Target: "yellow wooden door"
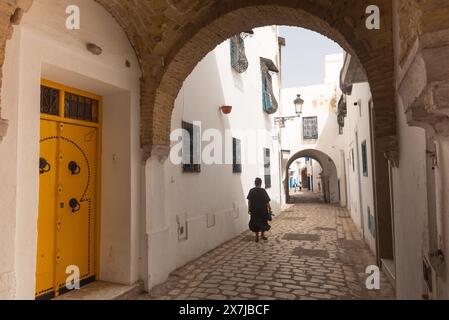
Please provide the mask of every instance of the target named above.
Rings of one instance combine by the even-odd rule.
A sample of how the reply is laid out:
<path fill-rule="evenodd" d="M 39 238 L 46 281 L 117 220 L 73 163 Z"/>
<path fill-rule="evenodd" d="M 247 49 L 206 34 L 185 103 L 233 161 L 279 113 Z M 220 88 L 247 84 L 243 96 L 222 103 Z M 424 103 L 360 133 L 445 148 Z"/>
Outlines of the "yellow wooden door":
<path fill-rule="evenodd" d="M 57 192 L 58 166 L 58 133 L 57 122 L 44 120 L 41 120 L 41 131 L 40 152 L 39 167 L 40 179 L 39 202 L 38 233 L 37 261 L 36 284 L 36 296 L 54 296 L 55 255 L 55 237 Z"/>
<path fill-rule="evenodd" d="M 77 125 L 60 123 L 59 142 L 59 179 L 61 190 L 58 200 L 59 204 L 56 237 L 57 244 L 56 249 L 56 280 L 61 294 L 66 290 L 67 267 L 72 266 L 79 268 L 81 282 L 93 280 L 95 272 L 94 258 L 95 254 L 94 239 L 96 200 L 96 183 L 97 165 L 96 161 L 97 149 L 97 128 Z"/>
<path fill-rule="evenodd" d="M 41 132 L 39 170 L 40 178 L 37 257 L 36 274 L 36 299 L 49 299 L 64 293 L 70 289 L 66 285 L 67 279 L 77 275 L 81 286 L 95 280 L 96 265 L 95 261 L 97 244 L 96 243 L 98 226 L 97 222 L 98 202 L 97 182 L 100 170 L 98 160 L 100 145 L 100 115 L 101 97 L 43 79 L 41 85 Z"/>
<path fill-rule="evenodd" d="M 79 270 L 80 284 L 85 284 L 95 279 L 95 219 L 96 205 L 97 147 L 97 128 L 54 121 L 41 120 L 41 158 L 45 158 L 50 165 L 41 169 L 40 182 L 40 200 L 38 230 L 38 251 L 36 296 L 51 297 L 67 292 L 66 281 L 69 275 L 75 269 Z"/>

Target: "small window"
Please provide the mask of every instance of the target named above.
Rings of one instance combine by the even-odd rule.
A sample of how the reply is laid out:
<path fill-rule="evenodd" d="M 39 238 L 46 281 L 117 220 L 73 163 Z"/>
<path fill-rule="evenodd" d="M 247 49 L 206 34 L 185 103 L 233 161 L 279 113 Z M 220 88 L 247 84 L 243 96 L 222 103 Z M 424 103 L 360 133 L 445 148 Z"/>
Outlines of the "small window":
<path fill-rule="evenodd" d="M 41 86 L 40 108 L 40 112 L 43 114 L 54 115 L 58 116 L 59 114 L 60 91 L 56 89 L 44 86 Z"/>
<path fill-rule="evenodd" d="M 85 121 L 94 122 L 98 122 L 98 113 L 99 101 L 87 97 L 67 92 L 65 93 L 64 110 L 64 114 L 65 118 L 67 118 Z"/>
<path fill-rule="evenodd" d="M 233 173 L 240 173 L 242 172 L 241 155 L 241 140 L 234 138 L 233 139 Z"/>
<path fill-rule="evenodd" d="M 306 140 L 313 140 L 318 139 L 318 122 L 317 117 L 307 117 L 303 118 L 303 139 Z"/>
<path fill-rule="evenodd" d="M 239 73 L 241 73 L 245 72 L 248 68 L 249 64 L 246 56 L 244 40 L 242 34 L 241 34 L 231 37 L 230 42 L 231 64 L 232 68 Z"/>
<path fill-rule="evenodd" d="M 363 175 L 366 177 L 368 177 L 368 170 L 367 153 L 367 144 L 365 140 L 362 144 L 361 149 L 362 147 L 362 161 Z"/>
<path fill-rule="evenodd" d="M 271 188 L 271 157 L 270 153 L 271 153 L 270 149 L 266 148 L 264 148 L 264 170 L 265 188 L 267 189 Z"/>
<path fill-rule="evenodd" d="M 201 153 L 200 127 L 186 122 L 182 122 L 183 136 L 183 147 L 182 151 L 183 165 L 183 173 L 197 173 L 201 172 L 201 167 L 200 163 L 201 159 L 200 155 Z"/>

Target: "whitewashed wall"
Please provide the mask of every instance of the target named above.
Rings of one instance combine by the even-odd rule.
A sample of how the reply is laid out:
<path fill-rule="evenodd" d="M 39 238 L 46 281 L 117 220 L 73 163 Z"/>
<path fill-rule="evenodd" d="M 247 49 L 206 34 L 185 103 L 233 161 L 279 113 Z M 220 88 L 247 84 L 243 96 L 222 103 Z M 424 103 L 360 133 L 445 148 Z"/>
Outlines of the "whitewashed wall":
<path fill-rule="evenodd" d="M 255 29 L 255 35 L 245 39 L 246 52 L 249 62 L 249 69 L 241 75 L 232 70 L 230 59 L 230 42 L 225 41 L 203 59 L 185 81 L 176 101 L 171 124 L 172 130 L 181 128 L 182 121 L 201 121 L 203 132 L 209 129 L 219 129 L 223 134 L 226 129 L 231 130 L 233 138 L 241 138 L 244 131 L 267 130 L 267 135 L 260 140 L 261 144 L 255 147 L 254 143 L 247 146 L 242 139 L 242 160 L 249 153 L 256 153 L 259 158 L 258 164 L 243 164 L 242 174 L 233 173 L 231 164 L 224 165 L 216 164 L 210 165 L 202 164 L 200 173 L 182 173 L 182 165 L 174 165 L 169 158 L 164 163 L 152 158 L 147 164 L 147 189 L 150 195 L 147 205 L 148 262 L 148 288 L 165 281 L 170 272 L 234 237 L 248 228 L 249 216 L 247 212 L 246 196 L 253 186 L 256 177 L 264 178 L 263 147 L 271 149 L 271 165 L 272 187 L 267 190 L 272 200 L 273 207 L 277 213 L 280 208 L 280 198 L 278 144 L 273 138 L 276 134 L 273 117 L 263 112 L 262 103 L 262 81 L 260 67 L 260 57 L 271 59 L 279 67 L 278 58 L 279 50 L 277 36 L 277 28 L 273 27 Z M 177 218 L 185 218 L 187 222 L 187 240 L 179 242 Z M 231 115 L 224 115 L 218 110 L 221 105 L 232 105 L 233 109 Z M 273 76 L 274 91 L 279 102 L 279 80 L 277 76 Z M 173 142 L 171 146 L 176 147 L 177 142 Z M 203 147 L 210 143 L 203 141 Z M 232 144 L 227 148 L 232 152 Z"/>
<path fill-rule="evenodd" d="M 0 215 L 2 222 L 0 236 L 0 298 L 34 299 L 37 233 L 39 182 L 38 166 L 40 130 L 40 80 L 44 78 L 104 96 L 104 108 L 102 198 L 102 218 L 100 279 L 128 284 L 137 281 L 139 276 L 139 241 L 130 234 L 139 227 L 140 185 L 139 105 L 140 75 L 138 62 L 126 36 L 114 19 L 99 4 L 89 0 L 35 0 L 31 9 L 24 17 L 20 26 L 16 26 L 12 39 L 7 43 L 2 95 L 2 114 L 10 122 L 10 129 L 0 146 L 0 175 L 2 179 L 0 186 Z M 81 11 L 81 30 L 68 31 L 65 27 L 67 5 L 78 5 Z M 94 42 L 103 48 L 103 54 L 96 57 L 86 50 L 86 42 Z M 124 67 L 127 58 L 131 63 L 131 68 Z"/>
<path fill-rule="evenodd" d="M 374 220 L 375 210 L 374 203 L 373 168 L 370 126 L 370 109 L 371 91 L 368 83 L 359 83 L 353 85 L 352 94 L 347 97 L 347 117 L 345 118 L 344 135 L 344 143 L 343 148 L 345 156 L 348 188 L 347 190 L 348 208 L 354 221 L 374 254 L 376 250 L 375 229 L 373 229 L 374 234 L 369 230 L 368 209 Z M 367 154 L 368 176 L 363 176 L 362 155 L 362 144 L 365 140 L 367 147 Z M 354 150 L 354 165 L 352 162 L 352 150 Z"/>
<path fill-rule="evenodd" d="M 399 167 L 393 169 L 393 180 L 394 186 L 393 190 L 394 206 L 394 230 L 396 273 L 396 290 L 398 299 L 421 299 L 424 292 L 423 267 L 424 242 L 427 237 L 426 233 L 427 219 L 427 182 L 426 175 L 425 134 L 423 129 L 408 127 L 401 102 L 397 106 L 399 146 L 400 150 Z"/>

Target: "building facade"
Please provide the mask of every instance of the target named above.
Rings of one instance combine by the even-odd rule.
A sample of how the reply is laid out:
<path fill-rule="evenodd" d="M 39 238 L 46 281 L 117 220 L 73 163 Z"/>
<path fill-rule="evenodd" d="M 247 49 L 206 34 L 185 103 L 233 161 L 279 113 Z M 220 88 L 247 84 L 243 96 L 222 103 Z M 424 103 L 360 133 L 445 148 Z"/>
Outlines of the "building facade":
<path fill-rule="evenodd" d="M 277 27 L 265 27 L 252 30 L 253 34 L 243 33 L 222 43 L 202 60 L 185 81 L 177 98 L 171 122 L 173 133 L 187 125 L 195 125 L 202 140 L 198 149 L 202 151 L 202 160 L 200 166 L 193 170 L 188 170 L 174 160 L 182 153 L 179 136 L 173 135 L 170 158 L 162 164 L 158 162 L 148 164 L 147 188 L 158 193 L 148 199 L 146 235 L 148 242 L 148 271 L 150 287 L 167 279 L 170 272 L 236 236 L 248 228 L 247 194 L 254 185 L 255 178 L 260 177 L 272 201 L 272 206 L 276 215 L 280 210 L 282 201 L 279 174 L 279 145 L 274 124 L 274 114 L 280 101 L 279 52 Z M 239 43 L 240 57 L 234 57 L 234 42 Z M 231 106 L 232 110 L 228 115 L 221 110 L 221 106 Z M 235 62 L 243 58 L 243 66 Z"/>
<path fill-rule="evenodd" d="M 86 280 L 95 268 L 101 279 L 131 284 L 146 274 L 146 248 L 140 245 L 147 242 L 147 222 L 156 226 L 154 234 L 165 236 L 165 215 L 146 220 L 151 210 L 165 212 L 165 201 L 158 181 L 166 181 L 163 161 L 169 156 L 172 111 L 182 85 L 197 63 L 218 44 L 230 37 L 249 28 L 271 24 L 307 27 L 336 41 L 359 62 L 370 85 L 373 104 L 371 156 L 373 165 L 376 250 L 379 262 L 393 260 L 396 267 L 394 278 L 398 298 L 449 298 L 449 267 L 446 260 L 449 255 L 448 190 L 449 128 L 447 109 L 449 21 L 447 15 L 449 4 L 436 0 L 372 0 L 382 13 L 382 29 L 366 30 L 366 3 L 362 1 L 309 3 L 274 0 L 268 6 L 264 0 L 233 1 L 226 5 L 217 0 L 205 0 L 199 7 L 196 2 L 150 1 L 146 4 L 116 0 L 79 1 L 21 0 L 0 1 L 1 114 L 0 119 L 0 215 L 0 298 L 35 298 L 40 174 L 50 177 L 53 168 L 74 179 L 85 174 L 88 162 L 101 167 L 101 176 L 95 173 L 95 184 L 80 189 L 94 192 L 100 184 L 102 193 L 90 196 L 97 204 L 93 211 L 100 212 L 102 233 L 94 244 L 101 247 L 93 265 L 86 259 Z M 320 159 L 324 174 L 331 176 L 332 168 L 325 160 L 330 155 L 336 171 L 340 170 L 340 190 L 348 190 L 341 177 L 358 180 L 358 176 L 341 175 L 348 161 L 348 154 L 320 154 L 315 148 L 305 152 L 298 151 L 297 157 L 308 155 Z M 56 148 L 82 146 L 82 142 L 95 142 L 95 150 L 80 158 L 49 162 L 50 157 L 40 157 L 41 142 L 49 142 L 51 159 L 57 159 Z M 41 122 L 51 119 L 58 124 L 68 122 L 88 128 L 88 134 L 63 136 L 60 127 L 47 128 L 51 139 L 41 141 Z M 83 13 L 81 30 L 66 29 L 66 9 L 75 3 Z M 63 187 L 58 204 L 80 213 L 84 212 L 86 202 L 76 203 Z M 261 104 L 271 113 L 274 105 L 268 98 L 272 89 L 265 82 Z M 41 117 L 39 105 L 41 90 L 48 94 L 46 115 Z M 72 101 L 83 104 L 82 113 L 70 113 Z M 92 111 L 103 104 L 101 123 Z M 57 259 L 57 254 L 41 254 L 39 258 Z M 102 152 L 101 159 L 94 157 L 100 143 Z M 153 248 L 157 255 L 165 255 L 164 248 Z M 245 68 L 245 62 L 237 60 L 238 68 Z M 351 135 L 347 141 L 362 142 Z M 66 97 L 70 98 L 65 116 Z M 153 275 L 157 283 L 163 276 Z M 346 195 L 339 201 L 350 201 Z M 368 104 L 361 94 L 363 106 Z"/>
<path fill-rule="evenodd" d="M 155 157 L 144 163 L 140 141 L 140 107 L 141 75 L 140 62 L 126 35 L 115 20 L 95 1 L 61 1 L 37 0 L 22 19 L 8 43 L 3 71 L 2 116 L 8 118 L 8 131 L 0 146 L 0 174 L 2 178 L 0 211 L 5 222 L 1 224 L 0 299 L 18 299 L 51 298 L 65 292 L 65 281 L 73 266 L 78 267 L 82 285 L 97 280 L 128 285 L 143 281 L 148 289 L 166 280 L 172 271 L 242 232 L 248 227 L 246 196 L 257 176 L 264 179 L 276 213 L 280 210 L 279 149 L 274 130 L 273 114 L 278 109 L 279 93 L 279 51 L 277 27 L 269 27 L 241 33 L 220 45 L 203 59 L 186 80 L 176 100 L 171 130 L 183 129 L 181 136 L 172 140 L 172 150 L 181 144 L 180 163 L 176 162 L 178 155 Z M 190 127 L 201 126 L 199 150 L 205 156 L 198 162 L 189 162 L 186 150 L 194 157 L 197 147 L 190 149 Z M 79 30 L 68 30 L 66 8 L 76 5 L 83 14 Z M 251 162 L 244 158 L 249 151 L 256 157 Z M 260 132 L 259 137 L 248 136 L 248 132 Z M 229 115 L 222 106 L 233 106 Z"/>

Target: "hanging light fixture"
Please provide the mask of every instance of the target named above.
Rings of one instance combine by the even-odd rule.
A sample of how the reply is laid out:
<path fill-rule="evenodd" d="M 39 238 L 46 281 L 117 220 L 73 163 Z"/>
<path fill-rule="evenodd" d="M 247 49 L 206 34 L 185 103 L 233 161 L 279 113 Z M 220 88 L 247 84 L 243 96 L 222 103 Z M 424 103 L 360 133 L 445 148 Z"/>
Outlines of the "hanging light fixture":
<path fill-rule="evenodd" d="M 300 94 L 298 94 L 296 99 L 294 100 L 295 110 L 296 114 L 300 117 L 302 113 L 303 110 L 304 100 L 302 99 Z"/>

